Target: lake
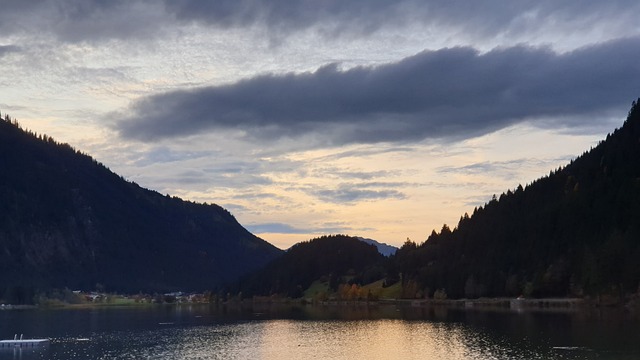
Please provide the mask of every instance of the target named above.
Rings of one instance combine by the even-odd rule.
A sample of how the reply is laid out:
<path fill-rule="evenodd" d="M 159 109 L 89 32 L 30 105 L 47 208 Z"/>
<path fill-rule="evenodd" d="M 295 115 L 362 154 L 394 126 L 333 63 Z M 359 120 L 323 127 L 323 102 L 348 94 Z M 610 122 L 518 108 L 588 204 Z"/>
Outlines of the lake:
<path fill-rule="evenodd" d="M 25 338 L 51 338 L 50 346 L 39 349 L 13 349 L 0 351 L 0 359 L 421 359 L 640 359 L 640 320 L 623 310 L 597 310 L 580 312 L 471 310 L 436 307 L 418 307 L 389 305 L 369 306 L 263 306 L 255 308 L 213 307 L 206 305 L 154 305 L 138 307 L 0 311 L 0 339 L 9 339 L 24 333 Z"/>

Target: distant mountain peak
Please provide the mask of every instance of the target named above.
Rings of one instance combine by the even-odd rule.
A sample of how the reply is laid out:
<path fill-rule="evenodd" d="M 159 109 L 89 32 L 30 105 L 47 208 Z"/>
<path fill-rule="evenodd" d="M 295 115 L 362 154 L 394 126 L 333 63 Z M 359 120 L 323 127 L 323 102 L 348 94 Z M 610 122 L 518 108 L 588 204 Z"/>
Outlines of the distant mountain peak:
<path fill-rule="evenodd" d="M 397 247 L 383 243 L 377 241 L 372 239 L 357 237 L 357 239 L 368 244 L 376 246 L 379 252 L 383 255 L 387 257 L 395 254 L 395 253 L 398 249 Z"/>

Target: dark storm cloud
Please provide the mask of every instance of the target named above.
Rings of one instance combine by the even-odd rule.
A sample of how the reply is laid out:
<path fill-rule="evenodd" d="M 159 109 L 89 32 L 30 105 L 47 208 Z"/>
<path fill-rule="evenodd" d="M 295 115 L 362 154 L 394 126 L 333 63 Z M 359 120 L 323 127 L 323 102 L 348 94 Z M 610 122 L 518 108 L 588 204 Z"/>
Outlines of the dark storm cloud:
<path fill-rule="evenodd" d="M 50 32 L 63 41 L 90 41 L 117 38 L 148 37 L 161 36 L 167 27 L 194 23 L 217 28 L 231 28 L 263 26 L 270 32 L 283 36 L 296 30 L 318 27 L 324 33 L 331 36 L 346 31 L 355 34 L 368 34 L 383 27 L 411 23 L 420 23 L 429 27 L 443 26 L 475 36 L 525 33 L 547 26 L 563 26 L 574 31 L 587 30 L 604 21 L 615 26 L 630 29 L 636 25 L 636 15 L 640 10 L 640 5 L 636 0 L 584 1 L 566 1 L 546 0 L 540 1 L 518 0 L 457 1 L 445 0 L 362 0 L 340 1 L 294 0 L 166 0 L 162 1 L 144 0 L 7 0 L 2 2 L 0 17 L 0 34 Z"/>
<path fill-rule="evenodd" d="M 343 71 L 336 65 L 325 66 L 312 73 L 260 76 L 228 85 L 164 93 L 137 100 L 118 121 L 117 126 L 122 136 L 146 141 L 225 130 L 242 130 L 253 140 L 272 141 L 284 137 L 294 138 L 311 134 L 330 144 L 396 142 L 427 139 L 456 139 L 477 136 L 526 120 L 537 126 L 559 128 L 586 128 L 603 121 L 602 116 L 614 110 L 621 116 L 640 93 L 640 38 L 630 38 L 597 45 L 559 54 L 547 49 L 522 46 L 495 49 L 486 53 L 480 53 L 472 48 L 462 47 L 423 52 L 399 62 L 376 67 L 359 67 Z"/>

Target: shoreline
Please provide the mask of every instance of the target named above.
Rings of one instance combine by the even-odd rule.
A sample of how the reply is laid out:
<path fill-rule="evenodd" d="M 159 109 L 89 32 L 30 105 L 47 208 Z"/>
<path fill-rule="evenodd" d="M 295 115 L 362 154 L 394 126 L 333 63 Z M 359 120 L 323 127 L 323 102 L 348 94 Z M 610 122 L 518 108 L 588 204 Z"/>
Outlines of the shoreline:
<path fill-rule="evenodd" d="M 384 306 L 389 305 L 407 307 L 443 307 L 462 310 L 494 310 L 517 311 L 540 310 L 571 311 L 602 309 L 625 309 L 640 312 L 640 303 L 636 300 L 614 303 L 603 303 L 593 299 L 577 298 L 490 298 L 468 299 L 400 299 L 388 298 L 373 300 L 328 300 L 320 301 L 302 298 L 253 297 L 255 298 L 238 299 L 221 302 L 178 302 L 170 303 L 128 302 L 108 303 L 100 302 L 94 303 L 90 302 L 75 304 L 56 302 L 55 304 L 25 305 L 0 304 L 0 311 L 23 310 L 116 308 L 159 306 L 209 306 L 222 307 L 280 305 L 297 305 L 331 307 L 358 306 Z"/>
<path fill-rule="evenodd" d="M 259 305 L 274 304 L 294 304 L 328 306 L 366 306 L 389 305 L 408 307 L 443 307 L 464 310 L 496 310 L 517 311 L 540 310 L 571 311 L 602 309 L 624 309 L 640 312 L 640 303 L 636 300 L 615 303 L 603 302 L 587 298 L 490 298 L 468 299 L 446 299 L 442 300 L 428 299 L 396 299 L 390 298 L 374 300 L 334 300 L 316 301 L 308 299 L 272 298 L 255 297 L 257 298 L 228 302 L 232 304 L 250 303 Z"/>

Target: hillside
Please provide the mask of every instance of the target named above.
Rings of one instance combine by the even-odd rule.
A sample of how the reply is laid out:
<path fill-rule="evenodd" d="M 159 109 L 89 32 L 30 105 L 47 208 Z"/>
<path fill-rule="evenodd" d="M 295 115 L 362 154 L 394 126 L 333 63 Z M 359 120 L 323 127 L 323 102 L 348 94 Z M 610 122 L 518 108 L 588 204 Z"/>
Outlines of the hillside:
<path fill-rule="evenodd" d="M 376 246 L 364 243 L 357 238 L 343 235 L 333 235 L 318 238 L 296 244 L 289 249 L 286 253 L 263 268 L 245 277 L 231 291 L 235 293 L 242 292 L 243 296 L 262 295 L 277 295 L 294 298 L 301 297 L 314 281 L 321 280 L 328 283 L 329 289 L 336 291 L 339 284 L 345 283 L 354 279 L 361 283 L 366 283 L 383 278 L 384 272 L 382 265 L 385 258 L 378 251 Z"/>
<path fill-rule="evenodd" d="M 639 291 L 640 279 L 640 170 L 640 105 L 635 101 L 623 126 L 608 136 L 604 141 L 563 168 L 554 171 L 524 188 L 520 186 L 492 200 L 483 207 L 476 208 L 471 216 L 465 214 L 453 231 L 445 225 L 439 233 L 434 231 L 422 245 L 408 242 L 397 252 L 390 269 L 403 275 L 403 286 L 413 292 L 413 296 L 432 295 L 436 289 L 444 289 L 449 297 L 512 296 L 523 294 L 529 296 L 581 296 L 605 294 L 619 298 Z"/>
<path fill-rule="evenodd" d="M 193 203 L 145 189 L 118 176 L 89 156 L 80 153 L 66 144 L 60 144 L 46 136 L 38 136 L 22 130 L 7 115 L 0 123 L 0 295 L 9 290 L 31 291 L 50 287 L 93 290 L 97 284 L 109 291 L 128 291 L 207 290 L 259 267 L 281 254 L 280 250 L 253 235 L 243 228 L 229 212 L 219 206 Z"/>
<path fill-rule="evenodd" d="M 358 237 L 359 240 L 371 245 L 374 245 L 382 255 L 387 256 L 387 257 L 393 255 L 398 249 L 397 247 L 384 243 L 379 242 L 375 240 L 366 238 Z"/>

